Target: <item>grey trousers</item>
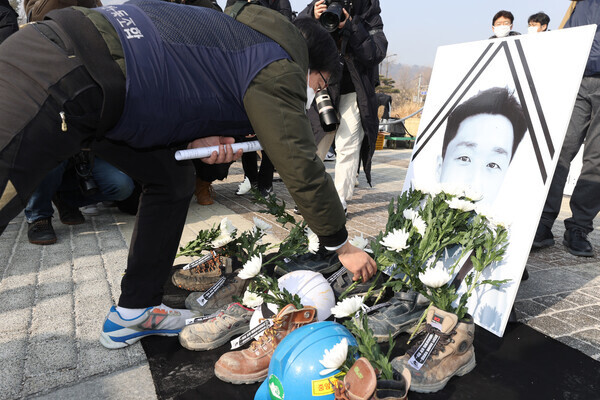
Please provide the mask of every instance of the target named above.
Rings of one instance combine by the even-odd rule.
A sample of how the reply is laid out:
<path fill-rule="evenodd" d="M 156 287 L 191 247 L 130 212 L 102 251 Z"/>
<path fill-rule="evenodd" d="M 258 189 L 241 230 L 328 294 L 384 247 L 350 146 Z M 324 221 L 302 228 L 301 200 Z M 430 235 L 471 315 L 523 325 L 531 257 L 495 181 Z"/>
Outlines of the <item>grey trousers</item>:
<path fill-rule="evenodd" d="M 566 229 L 579 228 L 589 234 L 593 229 L 593 220 L 600 210 L 600 76 L 585 76 L 582 80 L 564 142 L 540 221 L 541 224 L 551 228 L 559 213 L 565 184 L 569 172 L 570 164 L 584 143 L 583 164 L 582 170 L 575 187 L 570 202 L 572 216 L 564 221 Z"/>

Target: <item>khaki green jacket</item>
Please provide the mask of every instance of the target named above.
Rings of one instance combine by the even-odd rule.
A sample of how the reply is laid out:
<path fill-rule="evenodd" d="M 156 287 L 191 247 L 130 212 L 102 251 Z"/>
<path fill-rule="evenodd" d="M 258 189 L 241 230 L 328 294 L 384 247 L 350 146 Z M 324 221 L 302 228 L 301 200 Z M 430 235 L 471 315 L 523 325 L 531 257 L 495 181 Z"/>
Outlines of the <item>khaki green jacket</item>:
<path fill-rule="evenodd" d="M 251 83 L 244 98 L 245 109 L 257 136 L 311 229 L 320 237 L 322 244 L 329 246 L 340 245 L 347 237 L 344 212 L 333 182 L 320 159 L 316 155 L 316 146 L 310 123 L 305 111 L 308 65 L 308 50 L 304 39 L 296 28 L 282 15 L 265 7 L 250 5 L 243 8 L 236 19 L 269 37 L 282 46 L 293 59 L 276 61 L 262 70 Z"/>

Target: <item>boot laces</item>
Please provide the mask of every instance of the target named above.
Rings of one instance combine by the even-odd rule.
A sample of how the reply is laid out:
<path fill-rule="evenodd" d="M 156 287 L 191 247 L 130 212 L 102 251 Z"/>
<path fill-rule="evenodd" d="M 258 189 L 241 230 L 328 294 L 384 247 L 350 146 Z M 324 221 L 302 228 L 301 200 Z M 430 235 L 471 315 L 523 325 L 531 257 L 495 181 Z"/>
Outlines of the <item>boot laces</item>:
<path fill-rule="evenodd" d="M 417 339 L 415 343 L 406 353 L 412 356 L 414 354 L 428 334 L 434 334 L 440 338 L 433 349 L 431 353 L 432 355 L 436 355 L 444 351 L 445 347 L 449 344 L 455 341 L 451 338 L 456 334 L 456 330 L 454 329 L 448 333 L 442 333 L 439 329 L 435 328 L 428 323 L 423 330 L 417 335 Z"/>
<path fill-rule="evenodd" d="M 335 400 L 350 400 L 347 389 L 346 388 L 343 382 L 340 380 L 333 381 L 333 383 L 330 379 L 329 381 L 332 385 L 334 389 L 334 394 Z"/>
<path fill-rule="evenodd" d="M 208 260 L 201 264 L 194 267 L 190 269 L 191 272 L 199 274 L 205 273 L 207 272 L 216 270 L 219 266 L 219 262 L 220 256 L 216 254 L 215 254 Z"/>
<path fill-rule="evenodd" d="M 262 347 L 265 344 L 272 341 L 274 337 L 283 324 L 283 319 L 280 317 L 276 317 L 272 326 L 266 329 L 265 333 L 261 337 L 250 344 L 250 349 L 254 352 L 258 347 Z"/>

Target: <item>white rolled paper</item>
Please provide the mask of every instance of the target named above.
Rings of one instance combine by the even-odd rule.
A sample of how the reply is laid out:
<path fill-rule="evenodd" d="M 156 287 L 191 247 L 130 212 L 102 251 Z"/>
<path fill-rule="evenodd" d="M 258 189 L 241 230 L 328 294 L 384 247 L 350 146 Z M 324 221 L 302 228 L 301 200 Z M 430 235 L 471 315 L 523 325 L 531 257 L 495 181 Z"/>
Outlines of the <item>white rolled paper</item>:
<path fill-rule="evenodd" d="M 213 151 L 219 152 L 219 146 L 212 146 L 208 147 L 204 147 L 182 150 L 176 152 L 175 155 L 176 161 L 203 158 L 209 157 Z M 251 141 L 247 142 L 235 143 L 231 145 L 234 153 L 241 149 L 242 149 L 244 153 L 262 150 L 262 148 L 259 141 Z"/>

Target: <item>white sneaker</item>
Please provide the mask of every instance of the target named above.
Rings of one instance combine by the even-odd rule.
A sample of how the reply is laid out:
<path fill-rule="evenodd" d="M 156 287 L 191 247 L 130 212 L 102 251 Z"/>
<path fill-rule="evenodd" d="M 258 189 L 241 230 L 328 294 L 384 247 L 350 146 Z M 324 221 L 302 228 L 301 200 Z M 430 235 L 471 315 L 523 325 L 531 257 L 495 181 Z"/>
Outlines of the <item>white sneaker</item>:
<path fill-rule="evenodd" d="M 99 210 L 97 204 L 91 204 L 86 206 L 80 207 L 80 209 L 81 213 L 86 216 L 95 216 L 99 214 Z"/>
<path fill-rule="evenodd" d="M 185 325 L 186 319 L 195 317 L 200 315 L 191 311 L 182 309 L 173 309 L 163 305 L 146 308 L 139 316 L 129 319 L 122 317 L 115 306 L 112 306 L 104 322 L 102 331 L 100 337 L 100 343 L 105 347 L 111 349 L 123 348 L 136 342 L 146 336 L 152 335 L 171 336 L 177 336 L 181 330 Z"/>
<path fill-rule="evenodd" d="M 335 153 L 329 151 L 326 155 L 324 159 L 324 161 L 335 161 L 336 157 Z"/>

